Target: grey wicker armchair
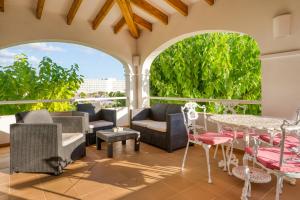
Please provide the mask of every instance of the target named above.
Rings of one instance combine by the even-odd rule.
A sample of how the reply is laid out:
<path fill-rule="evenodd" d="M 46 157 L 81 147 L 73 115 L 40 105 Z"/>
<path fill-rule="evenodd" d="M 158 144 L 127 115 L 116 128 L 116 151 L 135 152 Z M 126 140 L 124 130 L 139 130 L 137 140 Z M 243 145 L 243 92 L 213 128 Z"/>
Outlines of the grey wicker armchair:
<path fill-rule="evenodd" d="M 58 176 L 68 164 L 86 155 L 84 131 L 84 117 L 78 116 L 52 116 L 45 110 L 38 110 L 40 111 L 35 111 L 16 114 L 17 123 L 11 125 L 10 144 L 10 163 L 11 161 L 10 172 L 35 172 L 52 173 Z"/>
<path fill-rule="evenodd" d="M 86 135 L 86 145 L 88 146 L 96 143 L 96 131 L 101 130 L 110 129 L 116 126 L 117 113 L 116 110 L 110 109 L 106 109 L 102 108 L 96 104 L 86 103 L 82 103 L 84 104 L 78 104 L 77 107 L 77 112 L 84 113 L 87 115 L 87 119 L 86 117 L 88 128 L 88 132 Z"/>

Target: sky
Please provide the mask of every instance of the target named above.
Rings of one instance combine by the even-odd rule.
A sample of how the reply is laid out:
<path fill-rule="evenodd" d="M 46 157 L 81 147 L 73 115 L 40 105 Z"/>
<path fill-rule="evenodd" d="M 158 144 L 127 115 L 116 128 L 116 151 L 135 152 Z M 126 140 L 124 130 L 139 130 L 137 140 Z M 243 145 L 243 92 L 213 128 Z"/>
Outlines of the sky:
<path fill-rule="evenodd" d="M 32 43 L 15 46 L 0 50 L 0 66 L 7 66 L 13 63 L 15 56 L 22 53 L 28 56 L 29 60 L 33 67 L 37 67 L 39 63 L 44 56 L 48 56 L 55 62 L 65 68 L 69 68 L 72 64 L 78 64 L 80 68 L 79 71 L 80 74 L 89 79 L 114 78 L 120 80 L 124 80 L 124 69 L 122 63 L 108 54 L 92 48 L 80 45 L 67 43 L 49 42 L 43 42 L 41 43 Z"/>

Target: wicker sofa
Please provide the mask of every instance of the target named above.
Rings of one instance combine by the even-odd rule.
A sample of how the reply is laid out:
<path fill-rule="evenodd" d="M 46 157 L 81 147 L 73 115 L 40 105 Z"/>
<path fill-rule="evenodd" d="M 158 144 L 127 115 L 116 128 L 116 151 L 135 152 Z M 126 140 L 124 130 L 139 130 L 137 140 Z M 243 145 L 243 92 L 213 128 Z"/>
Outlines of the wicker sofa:
<path fill-rule="evenodd" d="M 110 129 L 116 126 L 116 110 L 110 109 L 105 109 L 101 108 L 95 104 L 88 103 L 84 103 L 82 104 L 78 104 L 77 107 L 77 112 L 84 113 L 85 113 L 87 118 L 86 119 L 87 127 L 86 142 L 87 146 L 96 143 L 96 131 L 100 130 L 109 129 Z"/>
<path fill-rule="evenodd" d="M 187 143 L 187 136 L 182 114 L 181 111 L 181 105 L 171 104 L 156 104 L 150 108 L 142 109 L 131 110 L 130 115 L 131 121 L 130 125 L 132 129 L 140 131 L 141 135 L 141 141 L 155 146 L 165 150 L 168 152 L 171 152 L 177 149 L 185 147 Z"/>
<path fill-rule="evenodd" d="M 10 152 L 10 172 L 35 172 L 52 173 L 56 175 L 62 173 L 64 167 L 65 167 L 70 163 L 86 155 L 84 131 L 84 117 L 80 116 L 51 116 L 49 112 L 45 110 L 38 110 L 40 111 L 35 111 L 19 113 L 16 114 L 16 119 L 17 123 L 11 125 L 10 138 Z"/>

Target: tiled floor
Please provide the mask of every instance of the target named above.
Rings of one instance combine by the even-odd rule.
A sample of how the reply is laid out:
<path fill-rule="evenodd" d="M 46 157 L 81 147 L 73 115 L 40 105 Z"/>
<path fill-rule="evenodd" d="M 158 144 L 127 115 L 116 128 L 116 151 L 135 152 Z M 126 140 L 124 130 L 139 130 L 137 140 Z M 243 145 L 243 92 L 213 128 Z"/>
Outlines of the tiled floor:
<path fill-rule="evenodd" d="M 189 152 L 186 170 L 182 173 L 179 166 L 183 156 L 184 150 L 179 150 L 171 154 L 151 146 L 145 144 L 141 144 L 141 151 L 137 153 L 133 151 L 133 146 L 129 141 L 126 147 L 121 145 L 121 143 L 116 143 L 114 152 L 115 156 L 113 159 L 107 159 L 105 150 L 97 151 L 94 146 L 87 148 L 87 157 L 70 165 L 61 176 L 53 176 L 42 174 L 28 174 L 22 173 L 9 175 L 9 148 L 0 148 L 0 200 L 9 199 L 36 199 L 40 200 L 57 199 L 96 199 L 102 200 L 109 199 L 148 200 L 152 199 L 173 200 L 188 200 L 192 199 L 211 200 L 231 200 L 240 199 L 243 182 L 227 174 L 217 167 L 217 161 L 212 160 L 212 166 L 213 184 L 207 184 L 207 171 L 204 153 L 202 147 L 192 147 Z M 275 183 L 273 179 L 272 183 L 252 186 L 252 200 L 269 200 L 274 199 Z M 300 181 L 295 185 L 290 185 L 286 183 L 284 186 L 284 192 L 281 197 L 282 200 L 300 200 Z"/>

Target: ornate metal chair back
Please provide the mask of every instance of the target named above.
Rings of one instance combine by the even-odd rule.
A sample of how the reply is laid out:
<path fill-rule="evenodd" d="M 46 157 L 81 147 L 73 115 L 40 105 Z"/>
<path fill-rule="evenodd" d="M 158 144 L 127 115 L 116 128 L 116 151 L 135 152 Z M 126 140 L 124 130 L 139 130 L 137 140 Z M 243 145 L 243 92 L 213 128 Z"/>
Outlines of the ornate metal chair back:
<path fill-rule="evenodd" d="M 203 105 L 201 105 L 201 106 L 194 102 L 188 102 L 190 103 L 186 103 L 181 109 L 183 115 L 184 121 L 185 127 L 186 125 L 187 134 L 197 134 L 200 132 L 197 130 L 201 129 L 205 131 L 207 131 L 207 122 L 206 107 Z M 203 123 L 202 125 L 198 125 L 197 122 L 198 120 L 199 122 L 199 114 L 202 115 L 203 115 Z M 202 111 L 200 112 L 196 111 L 198 110 Z"/>
<path fill-rule="evenodd" d="M 292 135 L 297 138 L 300 139 L 300 120 L 298 120 L 294 122 L 290 122 L 286 120 L 285 120 L 281 126 L 282 133 L 282 137 L 280 145 L 280 167 L 282 167 L 282 166 L 286 160 L 284 158 L 284 151 L 286 147 L 285 143 L 287 134 L 288 135 Z M 298 156 L 290 158 L 288 158 L 289 162 L 292 159 L 293 162 L 300 162 L 300 145 L 296 146 L 298 147 L 294 147 L 290 148 L 291 151 L 298 155 Z"/>

